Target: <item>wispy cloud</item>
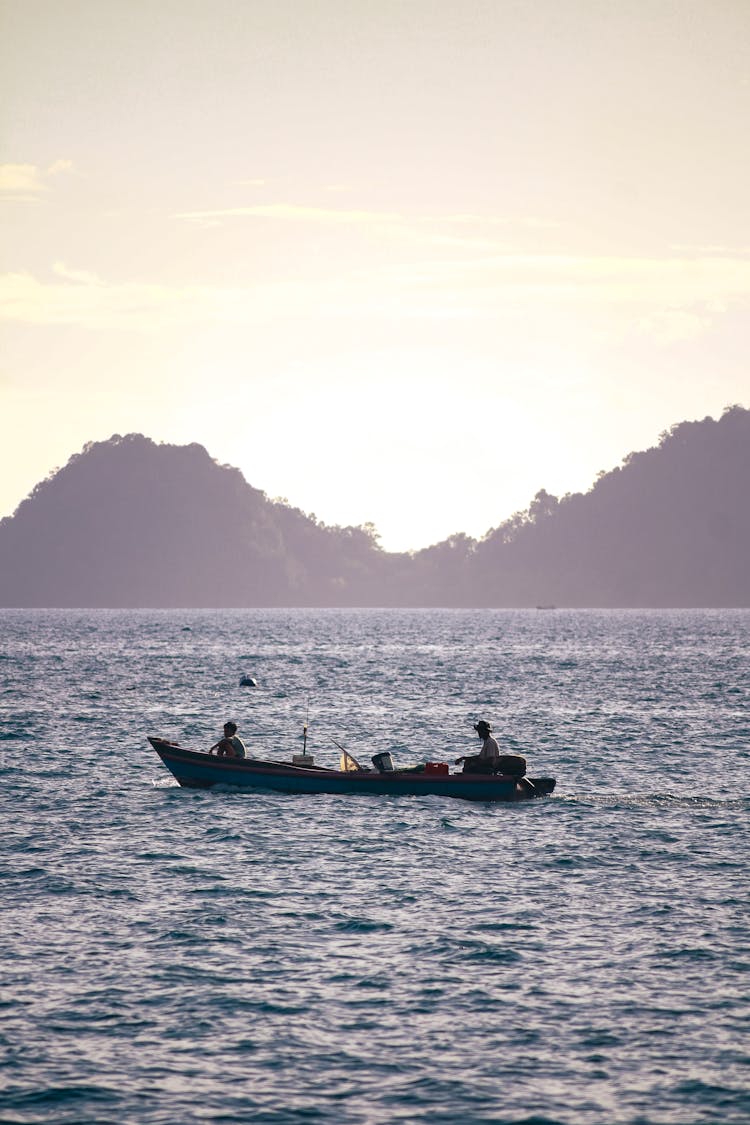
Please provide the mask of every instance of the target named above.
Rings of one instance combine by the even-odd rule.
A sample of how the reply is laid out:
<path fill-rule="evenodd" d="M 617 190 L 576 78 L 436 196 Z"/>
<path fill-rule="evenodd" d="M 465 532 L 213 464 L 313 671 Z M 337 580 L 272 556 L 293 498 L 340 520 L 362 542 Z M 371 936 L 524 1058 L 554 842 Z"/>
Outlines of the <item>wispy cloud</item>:
<path fill-rule="evenodd" d="M 474 213 L 451 213 L 415 214 L 367 209 L 322 207 L 290 203 L 267 203 L 233 207 L 179 212 L 174 218 L 191 222 L 212 224 L 239 219 L 266 219 L 278 221 L 313 223 L 328 225 L 346 225 L 365 224 L 391 228 L 428 227 L 474 227 L 548 229 L 559 225 L 532 216 L 504 217 Z M 347 191 L 346 185 L 329 185 L 328 190 L 332 192 Z"/>
<path fill-rule="evenodd" d="M 45 169 L 33 164 L 11 163 L 0 165 L 0 199 L 15 202 L 25 202 L 38 200 L 49 190 L 55 177 L 72 169 L 72 162 L 68 160 L 57 160 Z"/>
<path fill-rule="evenodd" d="M 81 270 L 75 270 L 70 268 L 62 262 L 55 262 L 52 267 L 52 270 L 55 275 L 67 281 L 73 282 L 81 285 L 100 286 L 103 284 L 102 280 L 95 274 L 89 271 Z"/>
<path fill-rule="evenodd" d="M 680 256 L 715 258 L 715 257 L 750 258 L 750 246 L 746 245 L 735 246 L 723 244 L 713 244 L 699 245 L 687 244 L 676 244 L 673 249 Z"/>
<path fill-rule="evenodd" d="M 502 252 L 505 247 L 504 239 L 512 232 L 535 232 L 557 226 L 529 216 L 504 218 L 495 216 L 469 213 L 415 214 L 358 208 L 313 206 L 305 204 L 276 202 L 263 204 L 180 212 L 174 215 L 176 219 L 208 228 L 221 226 L 229 222 L 248 221 L 294 224 L 301 226 L 351 230 L 363 235 L 414 245 L 463 249 L 481 252 Z"/>
<path fill-rule="evenodd" d="M 171 326 L 193 326 L 198 323 L 256 324 L 277 321 L 287 324 L 296 319 L 356 318 L 394 322 L 418 319 L 475 319 L 509 324 L 550 323 L 584 317 L 610 340 L 626 335 L 647 336 L 666 343 L 692 338 L 706 331 L 730 309 L 750 305 L 750 258 L 712 257 L 637 258 L 494 254 L 343 273 L 336 277 L 223 286 L 112 281 L 57 261 L 46 279 L 25 271 L 0 276 L 0 319 L 39 325 L 77 325 L 92 329 L 152 331 Z"/>
<path fill-rule="evenodd" d="M 667 257 L 549 254 L 496 253 L 434 260 L 424 263 L 395 265 L 382 271 L 393 283 L 421 288 L 451 286 L 475 291 L 509 289 L 522 293 L 574 298 L 585 297 L 607 302 L 667 300 L 684 301 L 750 298 L 750 256 L 709 255 L 703 256 L 676 255 Z"/>
<path fill-rule="evenodd" d="M 186 212 L 178 213 L 175 218 L 200 223 L 212 223 L 241 218 L 253 218 L 300 222 L 311 222 L 328 224 L 391 223 L 404 223 L 404 216 L 365 210 L 323 208 L 301 205 L 276 203 Z"/>
<path fill-rule="evenodd" d="M 78 326 L 93 330 L 156 331 L 166 327 L 182 327 L 209 322 L 257 323 L 274 316 L 285 318 L 303 311 L 310 306 L 311 294 L 306 286 L 284 283 L 230 287 L 107 281 L 86 270 L 73 269 L 58 261 L 52 268 L 53 280 L 41 279 L 28 271 L 0 274 L 0 320 L 43 326 Z M 325 302 L 331 290 L 318 285 L 318 302 Z"/>

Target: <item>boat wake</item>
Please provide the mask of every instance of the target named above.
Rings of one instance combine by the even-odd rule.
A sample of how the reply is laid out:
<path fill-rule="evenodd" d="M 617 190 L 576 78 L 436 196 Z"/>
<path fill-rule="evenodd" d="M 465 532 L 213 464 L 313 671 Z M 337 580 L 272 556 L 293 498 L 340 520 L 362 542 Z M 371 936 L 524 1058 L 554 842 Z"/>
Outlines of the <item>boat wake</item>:
<path fill-rule="evenodd" d="M 648 808 L 725 809 L 750 810 L 750 797 L 718 797 L 679 795 L 667 792 L 645 793 L 615 792 L 607 793 L 580 795 L 557 793 L 550 798 L 553 803 L 564 803 L 612 808 Z"/>

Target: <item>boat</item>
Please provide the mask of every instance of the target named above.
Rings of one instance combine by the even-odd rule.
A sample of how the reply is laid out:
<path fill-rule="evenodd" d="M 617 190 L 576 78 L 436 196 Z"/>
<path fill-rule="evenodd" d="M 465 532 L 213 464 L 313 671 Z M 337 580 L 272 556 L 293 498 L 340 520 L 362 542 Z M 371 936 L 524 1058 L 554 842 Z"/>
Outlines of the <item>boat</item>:
<path fill-rule="evenodd" d="M 264 789 L 296 794 L 327 794 L 405 796 L 431 795 L 485 802 L 515 802 L 549 795 L 555 788 L 555 778 L 530 778 L 518 773 L 483 774 L 467 772 L 451 772 L 447 763 L 432 763 L 410 768 L 387 768 L 373 769 L 362 768 L 350 754 L 341 754 L 349 768 L 336 769 L 307 764 L 299 765 L 261 759 L 220 757 L 187 748 L 163 738 L 148 736 L 148 741 L 166 767 L 182 787 L 208 789 L 218 786 L 242 789 Z M 391 755 L 381 754 L 374 757 L 387 760 Z"/>

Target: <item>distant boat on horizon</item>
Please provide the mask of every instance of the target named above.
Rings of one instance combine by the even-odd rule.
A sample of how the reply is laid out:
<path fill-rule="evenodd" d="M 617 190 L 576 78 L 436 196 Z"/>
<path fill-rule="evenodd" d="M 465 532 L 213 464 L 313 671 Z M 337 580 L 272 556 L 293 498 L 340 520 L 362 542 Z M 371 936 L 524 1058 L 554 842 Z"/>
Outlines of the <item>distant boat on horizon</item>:
<path fill-rule="evenodd" d="M 540 604 L 536 606 L 536 610 L 553 610 L 557 608 L 555 604 Z"/>

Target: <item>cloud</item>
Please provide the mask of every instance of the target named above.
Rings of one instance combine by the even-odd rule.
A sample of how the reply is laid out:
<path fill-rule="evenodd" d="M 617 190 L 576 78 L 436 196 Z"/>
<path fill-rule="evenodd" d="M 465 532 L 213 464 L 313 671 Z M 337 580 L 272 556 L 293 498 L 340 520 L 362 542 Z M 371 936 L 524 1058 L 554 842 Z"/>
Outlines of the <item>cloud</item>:
<path fill-rule="evenodd" d="M 55 275 L 69 281 L 83 285 L 99 286 L 103 284 L 102 280 L 95 274 L 84 270 L 75 270 L 68 267 L 63 262 L 55 262 L 52 267 L 52 270 Z"/>
<path fill-rule="evenodd" d="M 6 164 L 0 166 L 0 195 L 5 198 L 18 199 L 32 199 L 47 190 L 47 186 L 43 181 L 41 172 L 37 166 L 29 164 Z"/>
<path fill-rule="evenodd" d="M 382 240 L 387 239 L 409 246 L 437 247 L 487 253 L 502 252 L 506 247 L 498 238 L 499 228 L 505 233 L 522 231 L 535 233 L 558 226 L 529 216 L 505 218 L 467 213 L 436 214 L 432 215 L 380 211 L 357 208 L 325 207 L 285 203 L 268 203 L 175 213 L 175 219 L 208 228 L 218 227 L 228 222 L 248 220 L 353 230 Z"/>
<path fill-rule="evenodd" d="M 502 291 L 570 299 L 585 299 L 607 303 L 660 301 L 680 304 L 684 302 L 750 299 L 750 256 L 677 256 L 667 257 L 583 256 L 559 254 L 496 253 L 389 267 L 382 272 L 392 283 L 423 288 L 444 288 L 448 285 L 477 293 Z"/>
<path fill-rule="evenodd" d="M 63 159 L 59 159 L 47 168 L 47 176 L 52 177 L 64 172 L 72 171 L 73 167 L 73 163 L 71 160 Z"/>
<path fill-rule="evenodd" d="M 750 256 L 750 246 L 730 246 L 723 244 L 694 245 L 690 244 L 677 244 L 673 248 L 677 254 L 691 257 L 724 258 L 740 258 Z"/>
<path fill-rule="evenodd" d="M 0 164 L 0 199 L 15 202 L 23 202 L 34 201 L 40 198 L 49 190 L 51 181 L 58 175 L 72 170 L 72 161 L 59 159 L 44 170 L 33 164 Z"/>
<path fill-rule="evenodd" d="M 43 281 L 28 272 L 7 273 L 0 278 L 0 319 L 40 326 L 76 325 L 94 329 L 110 329 L 124 327 L 139 330 L 153 328 L 166 321 L 189 320 L 201 303 L 194 291 L 146 284 L 107 284 L 86 271 L 70 270 L 60 263 L 54 266 L 55 282 Z"/>
<path fill-rule="evenodd" d="M 27 271 L 0 275 L 0 319 L 37 325 L 77 325 L 92 329 L 154 331 L 165 327 L 215 323 L 251 324 L 344 318 L 395 323 L 418 319 L 471 319 L 516 326 L 521 333 L 523 324 L 571 325 L 584 321 L 596 330 L 597 338 L 620 339 L 627 335 L 646 336 L 665 343 L 695 338 L 734 308 L 750 304 L 750 257 L 712 257 L 633 258 L 494 254 L 350 271 L 332 278 L 269 282 L 264 280 L 236 286 L 180 285 L 143 282 L 113 282 L 88 271 L 55 261 L 49 277 L 41 278 Z"/>
<path fill-rule="evenodd" d="M 282 283 L 233 287 L 214 287 L 189 284 L 180 286 L 135 282 L 116 283 L 104 280 L 89 271 L 71 268 L 58 261 L 53 267 L 54 280 L 41 280 L 30 272 L 17 272 L 0 275 L 0 320 L 40 326 L 78 326 L 93 330 L 155 331 L 167 327 L 191 327 L 200 322 L 231 323 L 257 323 L 276 316 L 300 315 L 310 305 L 311 295 L 306 287 L 293 283 Z M 317 286 L 319 299 L 325 300 L 326 286 Z"/>
<path fill-rule="evenodd" d="M 175 218 L 190 222 L 213 225 L 224 221 L 240 219 L 259 219 L 335 226 L 364 224 L 388 229 L 411 230 L 428 227 L 435 228 L 463 228 L 469 226 L 481 228 L 512 228 L 521 227 L 534 230 L 556 228 L 559 224 L 541 220 L 533 216 L 510 217 L 465 213 L 414 215 L 404 213 L 352 208 L 330 208 L 288 203 L 271 203 L 175 213 Z M 327 186 L 330 193 L 349 190 L 345 184 Z"/>
<path fill-rule="evenodd" d="M 226 219 L 247 218 L 256 218 L 287 221 L 333 224 L 347 224 L 395 222 L 403 222 L 403 217 L 364 210 L 331 209 L 289 204 L 261 204 L 249 206 L 178 213 L 175 217 L 182 220 L 201 223 L 215 223 Z"/>

